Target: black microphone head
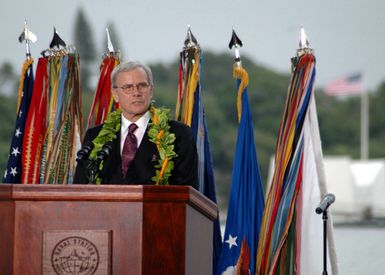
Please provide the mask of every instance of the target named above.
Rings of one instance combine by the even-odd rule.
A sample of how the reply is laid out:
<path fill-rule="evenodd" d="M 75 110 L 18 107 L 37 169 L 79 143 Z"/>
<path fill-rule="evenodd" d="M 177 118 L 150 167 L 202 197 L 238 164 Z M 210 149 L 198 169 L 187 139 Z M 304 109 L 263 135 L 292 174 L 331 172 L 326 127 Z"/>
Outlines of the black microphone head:
<path fill-rule="evenodd" d="M 82 159 L 87 158 L 93 149 L 94 147 L 94 143 L 92 141 L 88 141 L 84 143 L 82 147 L 77 153 L 77 158 L 76 160 L 78 161 Z"/>
<path fill-rule="evenodd" d="M 98 152 L 97 157 L 100 161 L 104 160 L 110 156 L 113 146 L 113 142 L 111 141 L 107 141 L 103 146 L 101 150 Z"/>
<path fill-rule="evenodd" d="M 102 149 L 102 151 L 104 147 L 104 150 L 109 150 L 111 151 L 113 147 L 113 143 L 114 144 L 112 141 L 108 141 L 103 145 Z"/>

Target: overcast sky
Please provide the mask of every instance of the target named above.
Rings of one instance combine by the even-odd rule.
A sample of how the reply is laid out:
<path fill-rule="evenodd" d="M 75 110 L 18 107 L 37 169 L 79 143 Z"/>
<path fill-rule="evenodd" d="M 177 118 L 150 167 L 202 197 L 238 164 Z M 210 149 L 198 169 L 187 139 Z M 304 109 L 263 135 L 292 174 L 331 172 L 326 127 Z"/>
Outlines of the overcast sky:
<path fill-rule="evenodd" d="M 227 47 L 233 26 L 244 44 L 241 53 L 270 68 L 282 72 L 289 72 L 290 60 L 298 46 L 300 25 L 304 26 L 317 60 L 317 86 L 321 87 L 327 82 L 344 75 L 360 71 L 365 73 L 365 86 L 370 89 L 375 89 L 385 78 L 385 0 L 324 0 L 320 1 L 310 0 L 247 0 L 243 1 L 229 0 L 142 0 L 138 1 L 120 0 L 69 0 L 63 1 L 41 0 L 15 0 L 2 2 L 0 12 L 1 40 L 0 63 L 11 61 L 17 68 L 21 68 L 25 55 L 25 45 L 19 43 L 17 39 L 23 29 L 24 20 L 27 20 L 31 30 L 38 36 L 38 42 L 30 46 L 35 61 L 42 50 L 47 48 L 52 39 L 54 25 L 66 44 L 73 44 L 73 31 L 75 15 L 79 7 L 83 7 L 87 18 L 93 28 L 95 41 L 100 52 L 104 39 L 107 22 L 113 22 L 119 37 L 124 58 L 151 62 L 176 60 L 183 45 L 189 23 L 203 51 L 230 52 Z"/>

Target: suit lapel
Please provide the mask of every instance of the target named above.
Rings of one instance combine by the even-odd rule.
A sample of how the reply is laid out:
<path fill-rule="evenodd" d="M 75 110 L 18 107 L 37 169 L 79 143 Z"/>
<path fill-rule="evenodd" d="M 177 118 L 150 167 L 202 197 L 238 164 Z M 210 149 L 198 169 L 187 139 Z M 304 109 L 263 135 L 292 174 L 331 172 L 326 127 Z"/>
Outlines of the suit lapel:
<path fill-rule="evenodd" d="M 149 140 L 148 132 L 147 129 L 140 145 L 136 153 L 135 157 L 134 162 L 139 164 L 140 163 L 144 164 L 149 162 L 156 161 L 158 158 L 158 154 L 157 149 L 155 144 Z"/>
<path fill-rule="evenodd" d="M 155 170 L 154 166 L 158 158 L 158 154 L 156 145 L 150 141 L 148 135 L 147 129 L 144 136 L 134 158 L 133 162 L 128 169 L 125 179 L 127 182 L 131 182 L 139 184 L 146 184 L 151 183 L 151 179 L 155 174 Z"/>

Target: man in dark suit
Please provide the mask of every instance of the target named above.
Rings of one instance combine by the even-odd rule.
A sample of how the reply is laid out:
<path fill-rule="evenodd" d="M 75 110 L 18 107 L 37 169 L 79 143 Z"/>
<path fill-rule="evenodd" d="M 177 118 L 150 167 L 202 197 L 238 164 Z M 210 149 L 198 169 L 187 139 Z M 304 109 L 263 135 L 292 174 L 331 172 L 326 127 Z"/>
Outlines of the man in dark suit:
<path fill-rule="evenodd" d="M 112 139 L 111 152 L 108 158 L 104 161 L 100 176 L 102 184 L 149 184 L 154 183 L 152 179 L 155 176 L 157 168 L 155 166 L 160 157 L 158 147 L 149 137 L 149 125 L 154 118 L 150 111 L 150 105 L 152 100 L 154 87 L 152 73 L 149 67 L 138 62 L 127 62 L 119 65 L 114 69 L 111 75 L 112 85 L 112 94 L 115 101 L 119 103 L 122 112 L 121 115 L 120 131 L 116 131 L 116 138 Z M 186 125 L 176 121 L 169 120 L 170 132 L 175 135 L 174 150 L 177 155 L 173 160 L 174 166 L 172 170 L 171 175 L 168 179 L 168 183 L 172 185 L 191 185 L 197 189 L 197 151 L 195 142 L 192 136 L 191 129 Z M 122 158 L 124 163 L 126 158 L 127 146 L 133 145 L 126 145 L 125 141 L 133 123 L 137 124 L 134 128 L 135 150 L 133 158 L 129 164 L 122 167 Z M 74 177 L 73 184 L 85 184 L 89 182 L 89 178 L 87 166 L 88 160 L 78 162 Z M 83 143 L 84 144 L 89 141 L 95 141 L 103 127 L 103 124 L 87 130 Z"/>

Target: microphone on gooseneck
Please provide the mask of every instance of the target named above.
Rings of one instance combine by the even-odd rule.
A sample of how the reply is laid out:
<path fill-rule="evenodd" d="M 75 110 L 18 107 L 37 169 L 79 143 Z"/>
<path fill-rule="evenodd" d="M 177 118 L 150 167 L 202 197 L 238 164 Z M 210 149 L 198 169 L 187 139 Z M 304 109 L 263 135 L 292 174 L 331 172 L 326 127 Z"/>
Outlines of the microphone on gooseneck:
<path fill-rule="evenodd" d="M 101 162 L 102 161 L 106 160 L 110 155 L 112 151 L 113 146 L 113 142 L 111 141 L 109 141 L 105 143 L 102 148 L 97 154 L 97 161 Z"/>
<path fill-rule="evenodd" d="M 315 211 L 318 214 L 320 214 L 327 210 L 327 209 L 335 200 L 335 195 L 330 193 L 328 194 L 326 194 L 318 206 Z"/>
<path fill-rule="evenodd" d="M 94 184 L 99 176 L 101 172 L 99 167 L 101 162 L 106 160 L 111 154 L 113 146 L 113 141 L 109 141 L 104 144 L 99 152 L 98 152 L 95 160 L 91 160 L 88 166 L 87 167 L 87 171 L 89 183 Z"/>
<path fill-rule="evenodd" d="M 92 141 L 88 141 L 84 143 L 81 149 L 77 152 L 77 156 L 76 161 L 79 161 L 84 159 L 88 159 L 89 156 L 94 147 L 94 145 Z"/>

